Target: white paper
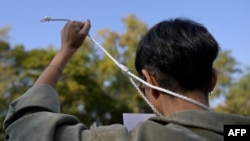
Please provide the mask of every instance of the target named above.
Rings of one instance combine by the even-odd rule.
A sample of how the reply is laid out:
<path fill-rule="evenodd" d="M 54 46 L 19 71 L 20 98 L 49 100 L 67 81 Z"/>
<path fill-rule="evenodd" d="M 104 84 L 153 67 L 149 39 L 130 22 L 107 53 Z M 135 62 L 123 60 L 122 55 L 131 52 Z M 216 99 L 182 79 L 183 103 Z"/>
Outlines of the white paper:
<path fill-rule="evenodd" d="M 138 114 L 134 113 L 123 113 L 123 122 L 124 126 L 129 130 L 127 131 L 131 131 L 131 129 L 133 129 L 139 122 L 144 121 L 145 121 L 151 117 L 155 117 L 155 114 L 143 114 L 145 113 L 141 114 L 143 113 Z"/>

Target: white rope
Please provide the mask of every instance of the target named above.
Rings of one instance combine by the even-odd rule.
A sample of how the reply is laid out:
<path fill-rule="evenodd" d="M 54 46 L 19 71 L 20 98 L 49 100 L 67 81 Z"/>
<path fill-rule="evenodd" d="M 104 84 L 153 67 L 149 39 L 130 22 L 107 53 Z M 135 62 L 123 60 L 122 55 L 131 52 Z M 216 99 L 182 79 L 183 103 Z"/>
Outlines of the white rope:
<path fill-rule="evenodd" d="M 60 19 L 54 18 L 52 20 L 52 18 L 45 16 L 44 18 L 39 21 L 44 22 L 57 21 L 72 21 L 68 19 L 66 19 L 58 18 Z"/>
<path fill-rule="evenodd" d="M 209 110 L 209 107 L 204 104 L 200 102 L 185 96 L 171 91 L 166 89 L 161 88 L 154 85 L 148 83 L 132 73 L 127 67 L 122 64 L 118 63 L 103 47 L 92 38 L 89 36 L 90 39 L 96 43 L 96 45 L 106 53 L 110 58 L 110 59 L 114 61 L 117 66 L 121 68 L 123 72 L 125 72 L 131 77 L 139 81 L 149 87 L 160 91 L 171 95 L 182 99 L 188 101 L 201 107 L 207 110 Z"/>
<path fill-rule="evenodd" d="M 112 61 L 126 74 L 128 74 L 129 77 L 131 82 L 136 89 L 145 101 L 155 113 L 155 114 L 159 116 L 163 116 L 150 102 L 147 98 L 139 88 L 136 84 L 133 79 L 135 79 L 140 82 L 149 87 L 154 89 L 168 94 L 174 96 L 192 103 L 197 105 L 203 108 L 203 109 L 210 110 L 210 108 L 206 105 L 200 102 L 185 96 L 171 91 L 166 89 L 161 88 L 148 83 L 132 73 L 125 65 L 121 64 L 108 53 L 98 42 L 89 35 L 88 34 L 89 39 L 95 43 Z M 46 17 L 42 19 L 41 18 L 41 22 L 58 21 L 70 21 L 72 20 L 66 19 L 57 19 Z"/>
<path fill-rule="evenodd" d="M 140 95 L 149 106 L 157 116 L 163 116 L 152 104 L 145 95 L 140 89 L 134 81 L 132 77 L 129 77 L 130 81 L 132 84 L 136 89 L 139 93 Z"/>

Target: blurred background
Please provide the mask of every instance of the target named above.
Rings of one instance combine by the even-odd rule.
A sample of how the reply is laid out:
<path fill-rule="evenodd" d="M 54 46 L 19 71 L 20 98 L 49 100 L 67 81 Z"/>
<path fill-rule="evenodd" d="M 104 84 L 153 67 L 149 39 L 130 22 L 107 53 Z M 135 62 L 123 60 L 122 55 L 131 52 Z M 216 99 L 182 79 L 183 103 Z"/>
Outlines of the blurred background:
<path fill-rule="evenodd" d="M 210 100 L 211 107 L 216 111 L 240 114 L 250 116 L 250 73 L 249 69 L 250 63 L 250 44 L 249 40 L 250 26 L 249 10 L 250 1 L 245 0 L 239 1 L 215 0 L 205 1 L 191 0 L 187 1 L 183 0 L 129 0 L 123 1 L 111 0 L 99 1 L 97 0 L 85 1 L 80 0 L 62 1 L 39 0 L 35 1 L 30 0 L 20 1 L 9 0 L 7 1 L 1 1 L 0 18 L 0 141 L 4 138 L 3 121 L 5 116 L 10 102 L 25 92 L 34 82 L 49 62 L 60 47 L 60 32 L 65 22 L 57 22 L 41 23 L 40 20 L 46 16 L 54 18 L 67 18 L 73 20 L 83 20 L 90 19 L 92 24 L 90 35 L 103 45 L 116 59 L 130 68 L 135 74 L 134 64 L 135 50 L 137 43 L 147 30 L 156 23 L 166 19 L 179 17 L 188 18 L 203 24 L 212 34 L 217 40 L 221 47 L 221 52 L 214 66 L 218 71 L 218 85 L 211 95 Z M 113 123 L 122 123 L 122 113 L 150 113 L 152 112 L 129 82 L 128 77 L 123 74 L 106 55 L 97 48 L 91 41 L 87 39 L 83 46 L 73 57 L 65 69 L 57 89 L 60 95 L 61 109 L 63 113 L 72 114 L 78 117 L 82 122 L 88 126 L 94 124 L 101 125 Z"/>

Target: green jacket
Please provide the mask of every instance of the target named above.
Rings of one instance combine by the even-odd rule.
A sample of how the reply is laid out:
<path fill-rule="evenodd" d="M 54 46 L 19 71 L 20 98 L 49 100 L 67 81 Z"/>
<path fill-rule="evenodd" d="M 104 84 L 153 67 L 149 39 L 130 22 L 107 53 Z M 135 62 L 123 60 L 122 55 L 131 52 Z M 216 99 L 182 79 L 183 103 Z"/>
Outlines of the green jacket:
<path fill-rule="evenodd" d="M 97 141 L 168 141 L 223 141 L 223 126 L 226 124 L 250 124 L 250 118 L 242 116 L 230 114 L 211 112 L 213 111 L 184 111 L 173 114 L 167 117 L 155 117 L 143 122 L 139 123 L 132 131 L 128 132 L 124 126 L 119 124 L 115 124 L 108 126 L 104 126 L 94 127 L 89 129 L 75 117 L 70 115 L 60 113 L 60 105 L 57 93 L 52 87 L 45 85 L 36 85 L 29 89 L 26 93 L 10 104 L 9 109 L 4 122 L 4 127 L 6 131 L 5 139 L 11 141 Z"/>

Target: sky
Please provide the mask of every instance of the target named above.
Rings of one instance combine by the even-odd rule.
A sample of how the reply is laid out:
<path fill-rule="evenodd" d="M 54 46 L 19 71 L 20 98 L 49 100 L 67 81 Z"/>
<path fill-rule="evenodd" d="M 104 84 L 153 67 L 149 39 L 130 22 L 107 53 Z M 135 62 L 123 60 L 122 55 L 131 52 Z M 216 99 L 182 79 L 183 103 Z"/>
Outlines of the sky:
<path fill-rule="evenodd" d="M 97 38 L 97 31 L 106 28 L 119 33 L 125 31 L 125 27 L 122 22 L 122 18 L 126 17 L 130 14 L 135 14 L 137 18 L 145 23 L 150 27 L 159 22 L 166 19 L 179 17 L 183 17 L 191 19 L 204 25 L 217 40 L 220 45 L 222 50 L 230 50 L 232 51 L 231 55 L 244 66 L 250 66 L 250 35 L 250 14 L 250 0 L 242 0 L 238 1 L 234 0 L 211 0 L 207 1 L 197 0 L 117 0 L 37 0 L 1 0 L 0 19 L 0 28 L 9 25 L 11 29 L 8 35 L 8 40 L 12 46 L 19 44 L 23 44 L 25 49 L 46 48 L 50 45 L 52 45 L 56 48 L 60 48 L 60 32 L 65 22 L 59 22 L 41 23 L 40 21 L 43 17 L 48 16 L 55 18 L 67 18 L 73 20 L 78 20 L 85 21 L 87 18 L 91 20 L 92 27 L 90 33 L 92 37 Z"/>

